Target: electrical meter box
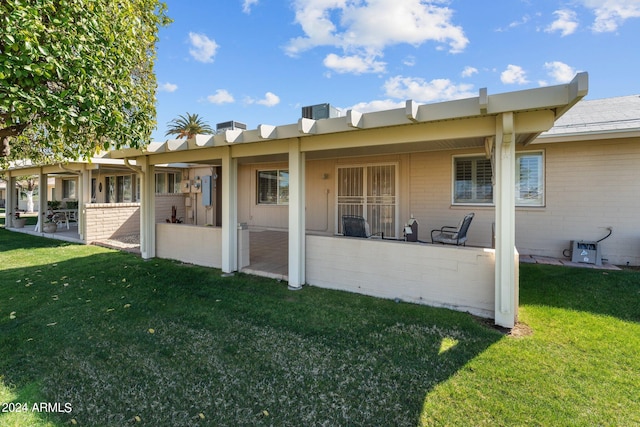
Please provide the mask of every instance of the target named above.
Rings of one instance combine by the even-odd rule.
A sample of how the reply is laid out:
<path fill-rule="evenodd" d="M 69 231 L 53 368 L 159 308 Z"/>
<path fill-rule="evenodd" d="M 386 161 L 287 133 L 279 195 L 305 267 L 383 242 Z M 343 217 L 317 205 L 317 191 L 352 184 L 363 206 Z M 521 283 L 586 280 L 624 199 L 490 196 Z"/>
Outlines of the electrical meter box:
<path fill-rule="evenodd" d="M 212 206 L 213 186 L 213 180 L 211 175 L 207 175 L 202 177 L 202 206 Z"/>
<path fill-rule="evenodd" d="M 572 262 L 594 264 L 599 266 L 602 265 L 602 260 L 599 242 L 589 241 L 571 241 L 571 248 Z"/>

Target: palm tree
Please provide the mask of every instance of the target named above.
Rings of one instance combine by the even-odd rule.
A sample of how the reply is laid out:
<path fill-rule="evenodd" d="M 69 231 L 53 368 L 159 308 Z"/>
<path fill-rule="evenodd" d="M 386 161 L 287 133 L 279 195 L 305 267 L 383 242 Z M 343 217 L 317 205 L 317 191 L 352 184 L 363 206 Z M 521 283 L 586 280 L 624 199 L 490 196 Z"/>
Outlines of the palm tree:
<path fill-rule="evenodd" d="M 186 116 L 180 115 L 168 123 L 168 129 L 165 136 L 172 135 L 177 135 L 177 139 L 184 137 L 188 139 L 192 138 L 197 134 L 213 134 L 214 132 L 212 128 L 196 114 L 190 114 L 187 112 Z"/>

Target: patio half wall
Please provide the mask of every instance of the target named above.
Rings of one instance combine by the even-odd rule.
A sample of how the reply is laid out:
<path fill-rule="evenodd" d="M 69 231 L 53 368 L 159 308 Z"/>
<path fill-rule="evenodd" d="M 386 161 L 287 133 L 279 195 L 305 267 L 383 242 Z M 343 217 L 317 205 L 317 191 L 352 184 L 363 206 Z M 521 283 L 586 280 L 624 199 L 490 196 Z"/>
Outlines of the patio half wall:
<path fill-rule="evenodd" d="M 495 310 L 495 253 L 493 249 L 437 245 L 386 240 L 318 236 L 306 235 L 306 279 L 309 284 L 321 287 L 349 291 L 379 297 L 454 309 L 483 317 L 493 318 Z M 516 270 L 516 282 L 519 275 Z M 516 267 L 518 262 L 516 253 Z"/>

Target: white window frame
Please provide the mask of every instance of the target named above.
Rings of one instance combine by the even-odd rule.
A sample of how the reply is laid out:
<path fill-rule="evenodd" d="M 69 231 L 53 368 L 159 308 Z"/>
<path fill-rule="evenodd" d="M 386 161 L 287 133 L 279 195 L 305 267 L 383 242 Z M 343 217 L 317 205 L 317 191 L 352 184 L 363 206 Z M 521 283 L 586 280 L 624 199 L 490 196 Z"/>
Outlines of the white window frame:
<path fill-rule="evenodd" d="M 281 173 L 287 173 L 287 190 L 290 186 L 289 173 L 289 168 L 266 168 L 264 169 L 257 169 L 255 179 L 256 177 L 256 205 L 261 206 L 288 206 L 289 202 L 289 194 L 287 194 L 286 199 L 281 194 L 281 188 L 280 183 L 283 178 L 281 177 Z M 275 172 L 276 176 L 276 198 L 274 203 L 260 200 L 260 174 L 266 172 Z"/>
<path fill-rule="evenodd" d="M 117 175 L 108 175 L 104 176 L 105 196 L 105 203 L 135 203 L 139 202 L 139 182 L 136 178 L 138 174 L 119 174 Z M 131 200 L 125 200 L 125 193 L 128 193 L 124 187 L 124 183 L 125 177 L 129 177 L 130 187 L 130 194 Z M 109 182 L 112 180 L 113 186 L 113 201 L 110 197 L 110 187 Z M 120 186 L 121 181 L 123 185 L 122 192 Z M 96 185 L 100 185 L 98 181 Z"/>
<path fill-rule="evenodd" d="M 462 205 L 485 206 L 494 206 L 493 197 L 493 187 L 492 190 L 492 202 L 476 202 L 470 201 L 456 202 L 456 161 L 462 159 L 485 160 L 490 161 L 485 156 L 478 154 L 470 154 L 468 155 L 461 155 L 452 157 L 452 167 L 451 190 L 451 199 L 452 205 Z M 475 171 L 475 165 L 474 168 Z"/>
<path fill-rule="evenodd" d="M 77 199 L 77 183 L 76 179 L 69 179 L 63 178 L 62 180 L 63 194 L 63 199 Z"/>
<path fill-rule="evenodd" d="M 516 152 L 515 179 L 515 203 L 516 207 L 546 207 L 546 173 L 545 164 L 546 162 L 544 150 L 533 150 L 531 151 L 522 151 Z M 519 159 L 525 156 L 531 156 L 534 155 L 540 157 L 539 172 L 540 175 L 539 182 L 541 188 L 541 195 L 532 202 L 528 202 L 524 199 L 520 197 L 520 184 L 519 173 L 520 164 Z M 456 160 L 468 158 L 478 159 L 485 158 L 482 154 L 466 154 L 452 156 L 451 179 L 451 204 L 454 206 L 484 206 L 491 207 L 495 206 L 495 202 L 488 203 L 460 202 L 455 202 L 456 188 Z M 496 195 L 492 193 L 492 199 Z"/>

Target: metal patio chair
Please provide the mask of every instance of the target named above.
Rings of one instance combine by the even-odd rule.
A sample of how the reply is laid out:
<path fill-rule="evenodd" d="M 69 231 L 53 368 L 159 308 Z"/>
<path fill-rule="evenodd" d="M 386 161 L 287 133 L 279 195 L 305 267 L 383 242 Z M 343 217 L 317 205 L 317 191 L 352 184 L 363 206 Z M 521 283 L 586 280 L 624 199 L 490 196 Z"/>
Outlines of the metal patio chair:
<path fill-rule="evenodd" d="M 382 233 L 377 233 L 371 234 L 370 231 L 369 225 L 362 216 L 348 215 L 342 215 L 342 231 L 344 236 L 353 237 L 365 238 L 369 238 L 373 236 L 380 235 L 380 237 L 384 237 Z"/>
<path fill-rule="evenodd" d="M 445 226 L 439 229 L 432 230 L 431 235 L 432 243 L 452 244 L 457 246 L 461 245 L 466 246 L 467 236 L 467 232 L 475 213 L 469 213 L 461 220 L 457 227 L 453 226 Z"/>

